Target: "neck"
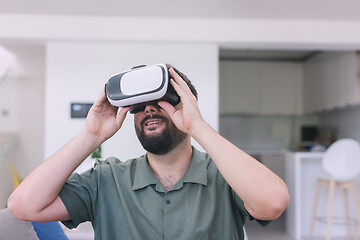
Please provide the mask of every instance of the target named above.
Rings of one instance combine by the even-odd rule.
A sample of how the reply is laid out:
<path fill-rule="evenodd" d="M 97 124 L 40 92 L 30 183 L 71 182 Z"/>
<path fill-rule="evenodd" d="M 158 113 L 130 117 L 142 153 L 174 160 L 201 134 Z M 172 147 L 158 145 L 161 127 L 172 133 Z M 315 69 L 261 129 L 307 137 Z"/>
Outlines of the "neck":
<path fill-rule="evenodd" d="M 157 178 L 159 179 L 164 186 L 167 191 L 177 182 L 181 179 L 187 170 L 189 168 L 192 156 L 192 149 L 191 144 L 190 137 L 188 137 L 175 148 L 168 153 L 163 155 L 158 155 L 147 152 L 147 156 L 149 165 Z"/>

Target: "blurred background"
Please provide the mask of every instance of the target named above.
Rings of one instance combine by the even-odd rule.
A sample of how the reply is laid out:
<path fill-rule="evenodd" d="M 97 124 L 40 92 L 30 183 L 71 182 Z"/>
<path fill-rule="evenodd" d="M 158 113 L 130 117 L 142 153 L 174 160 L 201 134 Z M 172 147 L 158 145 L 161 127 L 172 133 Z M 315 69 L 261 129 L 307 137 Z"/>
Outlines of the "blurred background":
<path fill-rule="evenodd" d="M 94 102 L 105 83 L 111 76 L 140 64 L 171 63 L 191 79 L 199 92 L 199 105 L 205 120 L 214 128 L 240 148 L 257 158 L 286 181 L 286 153 L 291 152 L 304 152 L 313 150 L 315 146 L 321 151 L 339 138 L 352 138 L 360 141 L 360 18 L 360 2 L 356 0 L 340 1 L 329 0 L 309 1 L 287 1 L 283 0 L 267 1 L 219 0 L 201 1 L 93 1 L 52 1 L 40 0 L 23 2 L 0 0 L 0 206 L 4 209 L 8 197 L 13 189 L 13 176 L 8 166 L 9 162 L 21 178 L 25 177 L 38 165 L 70 140 L 83 126 L 88 107 Z M 116 156 L 124 161 L 144 153 L 133 130 L 133 118 L 129 116 L 120 132 L 102 146 L 101 158 Z M 282 236 L 292 236 L 289 226 L 294 220 L 286 220 L 286 213 L 269 228 Z M 94 159 L 90 156 L 76 171 L 82 171 L 92 166 Z M 249 224 L 248 231 L 250 237 L 259 230 Z M 300 235 L 306 237 L 309 230 L 305 227 Z M 315 186 L 310 185 L 309 193 L 315 191 Z M 201 148 L 197 143 L 193 142 L 196 147 Z"/>

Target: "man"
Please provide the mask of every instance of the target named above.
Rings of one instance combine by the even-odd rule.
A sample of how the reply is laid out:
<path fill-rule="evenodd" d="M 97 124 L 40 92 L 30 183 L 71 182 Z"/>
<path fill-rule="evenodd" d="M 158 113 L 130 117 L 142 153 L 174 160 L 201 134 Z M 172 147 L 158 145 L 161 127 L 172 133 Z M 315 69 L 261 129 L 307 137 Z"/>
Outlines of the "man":
<path fill-rule="evenodd" d="M 246 217 L 257 220 L 265 226 L 268 220 L 276 219 L 287 207 L 289 200 L 288 190 L 284 182 L 267 168 L 222 137 L 203 120 L 198 107 L 196 93 L 190 82 L 186 82 L 172 67 L 168 70 L 172 78 L 170 82 L 182 101 L 175 106 L 163 101 L 147 104 L 134 115 L 134 124 L 139 140 L 147 151 L 146 155 L 123 163 L 114 158 L 98 163 L 91 169 L 81 175 L 75 174 L 69 177 L 77 166 L 99 146 L 119 130 L 130 107 L 125 107 L 120 110 L 110 105 L 103 91 L 90 110 L 84 127 L 76 137 L 32 172 L 11 195 L 8 201 L 8 207 L 13 214 L 20 219 L 43 222 L 60 220 L 70 227 L 75 227 L 83 221 L 91 221 L 95 231 L 95 239 L 243 239 L 243 227 Z M 191 136 L 201 145 L 207 153 L 201 153 L 191 146 Z"/>

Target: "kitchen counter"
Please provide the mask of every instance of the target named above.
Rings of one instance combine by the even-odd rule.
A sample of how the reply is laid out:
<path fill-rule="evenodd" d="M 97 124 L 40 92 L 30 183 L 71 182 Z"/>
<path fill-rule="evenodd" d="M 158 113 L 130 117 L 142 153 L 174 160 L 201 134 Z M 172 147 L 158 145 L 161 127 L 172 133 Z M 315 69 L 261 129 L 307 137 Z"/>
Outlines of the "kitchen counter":
<path fill-rule="evenodd" d="M 289 189 L 290 197 L 290 202 L 287 210 L 286 225 L 287 232 L 295 239 L 300 239 L 304 236 L 308 236 L 311 219 L 312 204 L 309 203 L 313 201 L 317 177 L 322 168 L 321 167 L 321 163 L 324 153 L 320 152 L 287 152 L 285 161 L 286 169 L 286 173 L 285 180 Z"/>

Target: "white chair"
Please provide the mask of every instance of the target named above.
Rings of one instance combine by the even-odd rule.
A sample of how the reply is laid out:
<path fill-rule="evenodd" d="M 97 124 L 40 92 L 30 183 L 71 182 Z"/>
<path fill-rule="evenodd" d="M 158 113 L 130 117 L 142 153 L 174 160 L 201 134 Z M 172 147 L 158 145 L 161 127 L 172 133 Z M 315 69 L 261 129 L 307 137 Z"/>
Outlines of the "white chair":
<path fill-rule="evenodd" d="M 327 234 L 326 239 L 329 240 L 331 234 L 332 216 L 332 212 L 335 188 L 338 187 L 343 189 L 345 203 L 348 237 L 352 236 L 351 235 L 350 221 L 348 205 L 348 190 L 353 197 L 356 209 L 356 213 L 358 225 L 360 220 L 360 207 L 356 192 L 354 181 L 355 177 L 360 173 L 360 146 L 358 142 L 352 139 L 341 139 L 332 144 L 325 153 L 322 162 L 323 168 L 328 176 L 320 177 L 317 182 L 312 222 L 311 226 L 310 239 L 312 238 L 313 234 L 317 211 L 320 189 L 324 185 L 329 187 L 327 223 Z M 358 226 L 354 234 L 354 239 L 357 239 L 358 231 Z"/>

